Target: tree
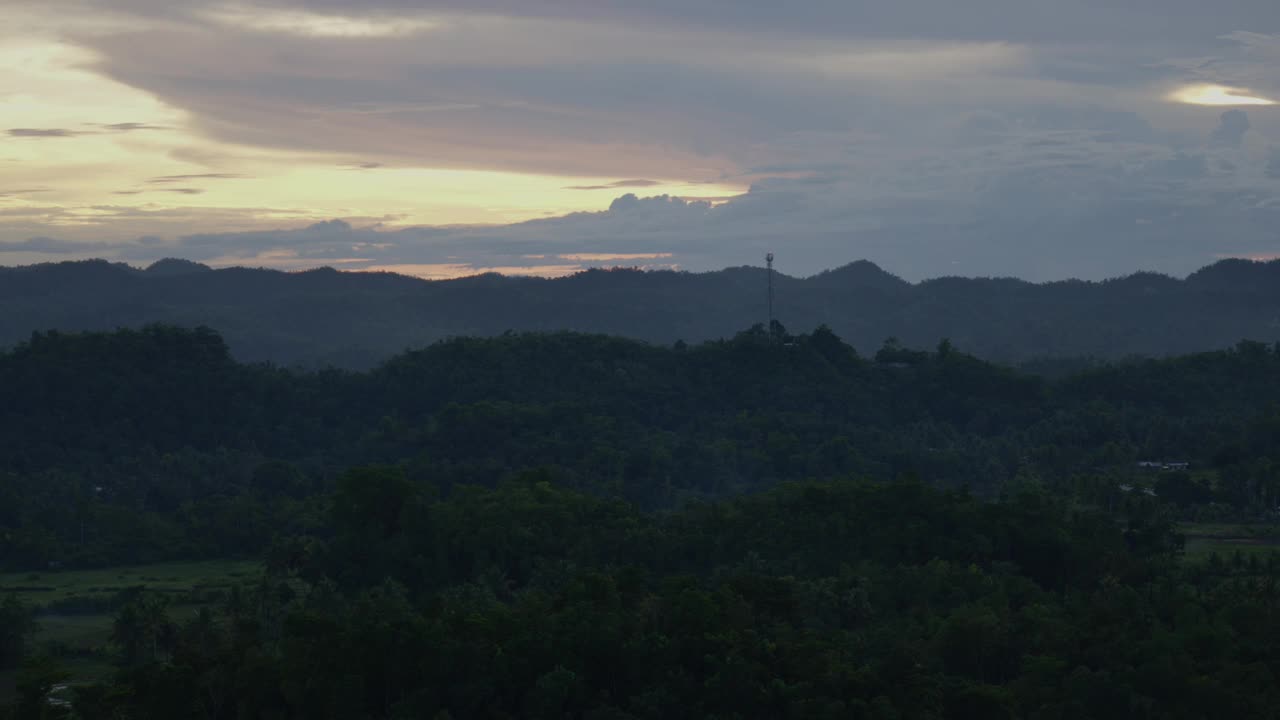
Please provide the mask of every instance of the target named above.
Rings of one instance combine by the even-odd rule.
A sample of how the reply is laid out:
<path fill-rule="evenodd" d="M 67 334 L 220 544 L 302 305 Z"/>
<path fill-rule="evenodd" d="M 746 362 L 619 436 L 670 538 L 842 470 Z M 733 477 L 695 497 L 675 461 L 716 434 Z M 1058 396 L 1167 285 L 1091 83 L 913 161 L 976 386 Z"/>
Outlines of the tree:
<path fill-rule="evenodd" d="M 1181 506 L 1203 505 L 1213 501 L 1213 490 L 1197 482 L 1187 472 L 1173 472 L 1164 474 L 1155 482 L 1154 490 L 1160 498 Z"/>
<path fill-rule="evenodd" d="M 70 676 L 54 659 L 45 655 L 38 655 L 27 660 L 23 665 L 16 681 L 17 700 L 14 706 L 15 717 L 24 720 L 59 720 L 70 716 L 70 709 L 65 702 L 55 702 L 51 696 L 56 687 L 67 680 Z"/>
<path fill-rule="evenodd" d="M 168 603 L 163 597 L 157 595 L 139 594 L 121 608 L 113 622 L 111 639 L 121 650 L 126 665 L 134 666 L 163 661 L 172 652 L 177 630 L 167 613 Z"/>
<path fill-rule="evenodd" d="M 24 658 L 28 639 L 35 629 L 35 621 L 30 609 L 25 606 L 13 595 L 8 595 L 0 603 L 0 670 L 7 670 L 18 666 Z"/>
<path fill-rule="evenodd" d="M 330 518 L 334 534 L 333 547 L 334 572 L 342 577 L 361 578 L 370 582 L 390 575 L 394 566 L 404 560 L 408 539 L 403 532 L 414 511 L 420 509 L 417 504 L 420 494 L 418 486 L 408 479 L 402 469 L 390 467 L 367 467 L 349 470 L 339 478 L 331 505 Z"/>

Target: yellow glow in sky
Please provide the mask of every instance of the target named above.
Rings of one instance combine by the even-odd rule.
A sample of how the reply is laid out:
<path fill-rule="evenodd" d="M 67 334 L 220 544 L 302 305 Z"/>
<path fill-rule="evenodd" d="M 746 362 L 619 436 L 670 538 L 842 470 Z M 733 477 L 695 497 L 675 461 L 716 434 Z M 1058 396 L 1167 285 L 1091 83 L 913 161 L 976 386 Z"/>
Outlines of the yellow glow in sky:
<path fill-rule="evenodd" d="M 1169 96 L 1171 100 L 1187 104 L 1211 106 L 1264 106 L 1277 105 L 1276 101 L 1263 97 L 1251 95 L 1247 88 L 1234 88 L 1220 85 L 1202 84 L 1185 87 L 1176 91 Z"/>
<path fill-rule="evenodd" d="M 389 272 L 417 277 L 429 280 L 441 280 L 472 276 L 487 273 L 496 273 L 513 276 L 563 277 L 584 270 L 583 266 L 576 264 L 564 264 L 521 266 L 476 266 L 468 264 L 393 264 L 362 267 L 360 271 L 375 272 Z"/>
<path fill-rule="evenodd" d="M 746 192 L 746 184 L 702 183 L 676 178 L 580 177 L 487 170 L 448 169 L 402 165 L 397 158 L 354 156 L 328 152 L 300 152 L 227 143 L 206 135 L 191 115 L 142 90 L 108 79 L 94 70 L 94 54 L 74 44 L 51 37 L 0 36 L 0 170 L 0 242 L 16 242 L 35 235 L 51 235 L 70 240 L 113 240 L 151 234 L 165 236 L 299 225 L 331 218 L 378 221 L 391 226 L 505 224 L 581 211 L 600 211 L 633 186 L 641 195 L 732 196 Z M 346 24 L 328 17 L 300 26 L 314 34 L 399 32 L 403 26 Z"/>
<path fill-rule="evenodd" d="M 313 37 L 342 37 L 361 38 L 406 36 L 438 27 L 437 23 L 427 20 L 411 18 L 386 18 L 380 19 L 358 18 L 301 11 L 268 10 L 236 4 L 227 4 L 207 13 L 206 17 L 220 24 L 262 32 L 274 32 Z"/>

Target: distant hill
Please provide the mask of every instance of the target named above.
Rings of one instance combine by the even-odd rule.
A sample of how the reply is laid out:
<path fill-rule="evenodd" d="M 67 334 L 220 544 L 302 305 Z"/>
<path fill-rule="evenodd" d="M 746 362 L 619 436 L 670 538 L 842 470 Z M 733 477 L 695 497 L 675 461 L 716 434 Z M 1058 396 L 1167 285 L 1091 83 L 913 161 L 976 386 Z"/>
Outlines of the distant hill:
<path fill-rule="evenodd" d="M 327 268 L 299 273 L 240 268 L 216 270 L 190 261 L 167 259 L 144 270 L 99 260 L 0 269 L 0 345 L 13 345 L 38 330 L 101 330 L 157 323 L 216 328 L 241 360 L 367 368 L 402 350 L 454 336 L 496 335 L 508 331 L 572 330 L 613 334 L 662 343 L 720 338 L 766 319 L 766 277 L 763 268 L 742 267 L 697 274 L 666 271 L 592 270 L 557 280 L 486 275 L 447 281 L 427 281 L 386 273 L 346 273 Z M 806 331 L 824 323 L 862 352 L 871 354 L 890 336 L 909 347 L 933 347 L 943 337 L 965 351 L 993 361 L 1018 362 L 1047 357 L 1166 355 L 1222 348 L 1243 339 L 1280 341 L 1280 264 L 1225 259 L 1182 280 L 1147 272 L 1101 282 L 1068 281 L 1038 284 L 1012 279 L 942 277 L 913 285 L 863 260 L 807 278 L 776 276 L 776 316 L 789 330 Z"/>

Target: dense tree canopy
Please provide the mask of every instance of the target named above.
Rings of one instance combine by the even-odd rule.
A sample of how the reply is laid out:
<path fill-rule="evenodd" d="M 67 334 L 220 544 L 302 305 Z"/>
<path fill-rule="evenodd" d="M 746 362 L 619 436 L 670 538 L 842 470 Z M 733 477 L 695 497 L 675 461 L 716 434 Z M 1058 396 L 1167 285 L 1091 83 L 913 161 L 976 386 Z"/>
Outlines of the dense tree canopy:
<path fill-rule="evenodd" d="M 756 326 L 726 341 L 668 347 L 600 336 L 560 333 L 453 339 L 398 356 L 368 372 L 290 370 L 238 363 L 214 331 L 152 326 L 106 334 L 37 334 L 0 357 L 0 558 L 5 569 L 103 565 L 165 558 L 262 557 L 263 575 L 181 618 L 156 594 L 121 593 L 109 636 L 118 667 L 100 682 L 75 688 L 67 706 L 49 700 L 66 675 L 54 660 L 29 653 L 32 612 L 10 598 L 0 602 L 0 670 L 24 661 L 8 714 L 15 718 L 752 718 L 1273 718 L 1280 703 L 1280 556 L 1185 563 L 1174 519 L 1208 512 L 1271 519 L 1280 483 L 1280 348 L 1248 341 L 1212 354 L 1094 366 L 1051 379 L 985 363 L 945 340 L 926 353 L 890 340 L 871 358 L 858 354 L 825 326 L 802 336 Z"/>
<path fill-rule="evenodd" d="M 455 485 L 491 486 L 524 470 L 544 468 L 557 484 L 655 509 L 806 479 L 919 477 L 929 483 L 993 497 L 1017 477 L 1031 477 L 1087 495 L 1090 503 L 1114 506 L 1118 486 L 1139 461 L 1180 461 L 1215 474 L 1159 481 L 1174 502 L 1189 506 L 1219 503 L 1265 513 L 1279 502 L 1280 352 L 1250 341 L 1223 352 L 1103 366 L 1052 381 L 979 361 L 945 342 L 934 352 L 904 350 L 892 341 L 867 360 L 826 329 L 777 339 L 757 327 L 727 341 L 672 348 L 601 336 L 556 333 L 453 340 L 399 356 L 368 373 L 292 371 L 237 363 L 214 331 L 155 327 L 109 334 L 38 334 L 0 359 L 0 561 L 11 568 L 257 553 L 275 536 L 303 532 L 326 520 L 319 499 L 346 467 L 375 463 L 403 465 L 411 482 L 443 493 Z"/>
<path fill-rule="evenodd" d="M 1132 718 L 1272 717 L 1280 702 L 1278 562 L 1219 572 L 1180 566 L 1172 528 L 1137 505 L 1117 516 L 1080 508 L 1033 485 L 1019 485 L 994 503 L 910 481 L 784 484 L 763 494 L 691 505 L 673 513 L 647 513 L 627 504 L 556 487 L 541 473 L 528 473 L 491 489 L 467 486 L 439 499 L 395 468 L 368 467 L 342 475 L 331 498 L 328 541 L 294 539 L 258 583 L 228 598 L 221 608 L 176 625 L 157 602 L 136 602 L 121 609 L 116 627 L 122 665 L 113 679 L 76 690 L 74 712 L 80 718 L 517 718 Z"/>

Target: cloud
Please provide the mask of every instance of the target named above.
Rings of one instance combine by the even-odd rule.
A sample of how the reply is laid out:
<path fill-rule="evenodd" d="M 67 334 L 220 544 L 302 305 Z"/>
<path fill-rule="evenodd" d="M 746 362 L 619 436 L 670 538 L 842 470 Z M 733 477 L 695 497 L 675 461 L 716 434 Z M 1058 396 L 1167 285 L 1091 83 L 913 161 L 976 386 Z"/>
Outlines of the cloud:
<path fill-rule="evenodd" d="M 1268 98 L 1256 96 L 1247 88 L 1232 88 L 1219 85 L 1205 85 L 1201 84 L 1184 87 L 1170 94 L 1169 98 L 1177 102 L 1195 105 L 1222 106 L 1240 106 L 1245 105 L 1266 106 L 1275 105 L 1276 102 Z"/>
<path fill-rule="evenodd" d="M 602 190 L 628 188 L 637 188 L 650 187 L 661 185 L 659 181 L 643 179 L 629 179 L 604 184 L 594 185 L 587 185 L 569 186 L 565 189 L 574 190 Z"/>
<path fill-rule="evenodd" d="M 673 253 L 565 253 L 557 256 L 561 259 L 578 262 L 613 262 L 663 259 L 673 257 Z"/>
<path fill-rule="evenodd" d="M 62 138 L 73 137 L 84 133 L 62 128 L 12 128 L 7 130 L 7 134 L 11 137 L 30 138 Z"/>
<path fill-rule="evenodd" d="M 1253 25 L 1242 23 L 1229 31 L 1215 36 L 1220 44 L 1205 48 L 1205 54 L 1164 60 L 1161 64 L 1177 71 L 1183 83 L 1172 94 L 1173 100 L 1195 104 L 1268 106 L 1276 103 L 1275 98 L 1280 97 L 1280 87 L 1274 69 L 1280 60 L 1280 34 L 1272 35 L 1239 30 Z"/>
<path fill-rule="evenodd" d="M 919 0 L 893 2 L 720 0 L 607 3 L 576 0 L 276 0 L 247 3 L 118 0 L 101 26 L 65 35 L 85 55 L 76 68 L 165 109 L 155 117 L 133 110 L 15 118 L 9 124 L 57 128 L 79 117 L 130 117 L 138 122 L 98 126 L 111 166 L 135 146 L 159 147 L 165 162 L 110 181 L 119 203 L 68 192 L 4 217 L 3 237 L 64 234 L 79 238 L 165 235 L 164 248 L 122 245 L 121 258 L 161 252 L 217 261 L 353 267 L 504 268 L 635 261 L 704 269 L 751 262 L 772 249 L 789 271 L 808 272 L 866 256 L 912 278 L 960 272 L 1048 278 L 1106 276 L 1142 268 L 1184 273 L 1224 252 L 1267 253 L 1280 207 L 1280 112 L 1259 105 L 1247 116 L 1168 99 L 1177 90 L 1219 88 L 1196 102 L 1280 98 L 1280 38 L 1239 29 L 1270 26 L 1275 10 L 1260 0 L 1159 0 L 1050 2 Z M 544 220 L 463 227 L 402 227 L 464 200 L 451 173 L 500 170 L 519 192 L 477 182 L 465 200 Z M 0 177 L 6 184 L 64 186 L 64 176 L 40 175 Z M 611 191 L 627 192 L 596 212 L 563 214 Z M 382 188 L 420 188 L 400 206 L 379 203 Z M 169 206 L 208 185 L 198 207 Z M 551 191 L 575 196 L 559 209 L 544 201 Z M 691 180 L 712 179 L 721 185 L 698 193 Z M 41 154 L 63 150 L 63 144 L 40 144 Z M 172 133 L 116 135 L 165 127 Z M 203 183 L 238 176 L 254 182 Z"/>
<path fill-rule="evenodd" d="M 0 243 L 0 253 L 36 253 L 52 255 L 81 254 L 118 250 L 118 247 L 109 243 L 90 243 L 67 241 L 43 236 L 29 238 L 18 243 Z"/>
<path fill-rule="evenodd" d="M 372 161 L 603 177 L 685 178 L 730 176 L 748 166 L 778 160 L 768 147 L 788 134 L 847 128 L 853 116 L 888 129 L 903 129 L 886 111 L 893 104 L 919 105 L 925 97 L 980 103 L 1030 92 L 1051 98 L 1071 92 L 1056 81 L 1042 82 L 1026 74 L 1035 64 L 1025 48 L 1002 42 L 927 42 L 897 39 L 853 42 L 766 36 L 750 43 L 726 33 L 701 30 L 660 33 L 619 25 L 469 15 L 451 18 L 429 43 L 406 39 L 263 38 L 250 32 L 211 33 L 165 28 L 91 39 L 99 70 L 191 114 L 202 131 L 222 141 L 306 152 L 335 152 L 370 157 Z"/>
<path fill-rule="evenodd" d="M 1250 172 L 1266 184 L 1266 161 L 1224 169 L 1214 145 L 1186 153 L 1132 141 L 1044 142 L 1060 136 L 1033 132 L 929 160 L 930 175 L 888 174 L 883 167 L 868 173 L 833 164 L 820 173 L 759 181 L 748 194 L 717 204 L 668 197 L 620 196 L 606 210 L 490 227 L 382 227 L 375 222 L 334 219 L 293 228 L 183 235 L 161 247 L 130 245 L 117 251 L 114 258 L 142 262 L 175 255 L 216 265 L 261 264 L 292 269 L 329 265 L 352 269 L 394 269 L 428 277 L 452 276 L 490 268 L 536 273 L 618 265 L 704 270 L 756 262 L 767 250 L 777 253 L 779 266 L 791 274 L 806 274 L 865 257 L 912 279 L 954 274 L 1020 276 L 1038 280 L 1108 277 L 1140 268 L 1186 274 L 1225 253 L 1254 254 L 1274 252 L 1274 228 L 1280 221 L 1280 203 L 1271 203 L 1247 180 Z M 1088 129 L 1068 132 L 1064 137 L 1089 137 Z"/>
<path fill-rule="evenodd" d="M 742 197 L 739 195 L 703 196 L 689 195 L 682 195 L 677 198 L 685 202 L 696 203 L 721 204 Z"/>
<path fill-rule="evenodd" d="M 113 132 L 119 132 L 123 133 L 140 131 L 163 130 L 169 130 L 170 128 L 165 126 L 138 122 L 124 122 L 99 125 L 104 129 Z"/>
<path fill-rule="evenodd" d="M 78 241 L 46 236 L 37 236 L 14 242 L 0 242 L 0 254 L 49 256 L 62 257 L 67 256 L 90 257 L 126 257 L 133 253 L 147 254 L 156 253 L 163 255 L 164 240 L 156 237 L 147 236 L 115 242 L 105 241 Z"/>
<path fill-rule="evenodd" d="M 1216 144 L 1234 147 L 1240 147 L 1250 127 L 1248 115 L 1244 110 L 1230 110 L 1222 114 L 1218 125 L 1214 130 L 1211 136 L 1211 141 Z"/>
<path fill-rule="evenodd" d="M 214 23 L 261 33 L 275 33 L 311 37 L 336 38 L 375 38 L 412 36 L 438 27 L 437 23 L 423 19 L 400 17 L 362 17 L 357 14 L 319 13 L 301 9 L 275 9 L 236 4 L 227 4 L 204 10 L 200 14 Z"/>
<path fill-rule="evenodd" d="M 148 179 L 147 182 L 153 184 L 161 184 L 181 182 L 187 182 L 193 180 L 216 179 L 242 179 L 246 176 L 233 173 L 203 173 L 199 174 L 184 174 L 155 177 Z"/>
<path fill-rule="evenodd" d="M 110 133 L 125 133 L 129 132 L 170 129 L 163 126 L 132 122 L 124 123 L 102 124 L 95 124 L 91 126 L 101 128 L 101 131 L 81 131 L 64 128 L 12 128 L 7 130 L 7 134 L 11 137 L 26 138 L 66 138 L 97 134 L 101 132 Z"/>
<path fill-rule="evenodd" d="M 652 0 L 642 3 L 597 2 L 592 0 L 371 0 L 357 3 L 353 0 L 276 0 L 270 4 L 280 8 L 304 7 L 315 12 L 349 13 L 360 7 L 367 12 L 413 15 L 425 12 L 443 15 L 461 13 L 552 20 L 573 20 L 666 28 L 716 28 L 739 32 L 765 32 L 813 37 L 859 37 L 874 36 L 970 38 L 1012 37 L 1021 41 L 1050 42 L 1096 37 L 1102 42 L 1187 42 L 1214 37 L 1246 27 L 1257 27 L 1271 9 L 1264 0 L 1225 0 L 1209 5 L 1191 0 L 1134 0 L 1121 4 L 1095 0 L 1026 3 L 1015 0 L 971 0 L 961 5 L 947 0 L 900 0 L 890 3 L 851 3 L 844 0 L 797 0 L 783 4 L 768 0 Z"/>
<path fill-rule="evenodd" d="M 362 267 L 361 271 L 378 272 L 389 272 L 432 280 L 451 279 L 493 273 L 514 276 L 562 277 L 584 270 L 585 266 L 576 264 L 526 265 L 496 266 L 480 266 L 464 263 L 442 263 L 438 264 L 397 264 Z"/>
<path fill-rule="evenodd" d="M 1179 152 L 1169 157 L 1155 160 L 1149 163 L 1146 167 L 1155 177 L 1188 180 L 1202 179 L 1207 177 L 1209 173 L 1207 157 L 1203 154 Z"/>
<path fill-rule="evenodd" d="M 141 189 L 121 190 L 113 191 L 112 194 L 117 195 L 128 196 L 137 195 L 145 193 L 168 193 L 182 195 L 195 195 L 202 194 L 206 191 L 200 188 L 184 187 L 177 187 L 175 188 L 155 188 Z"/>

